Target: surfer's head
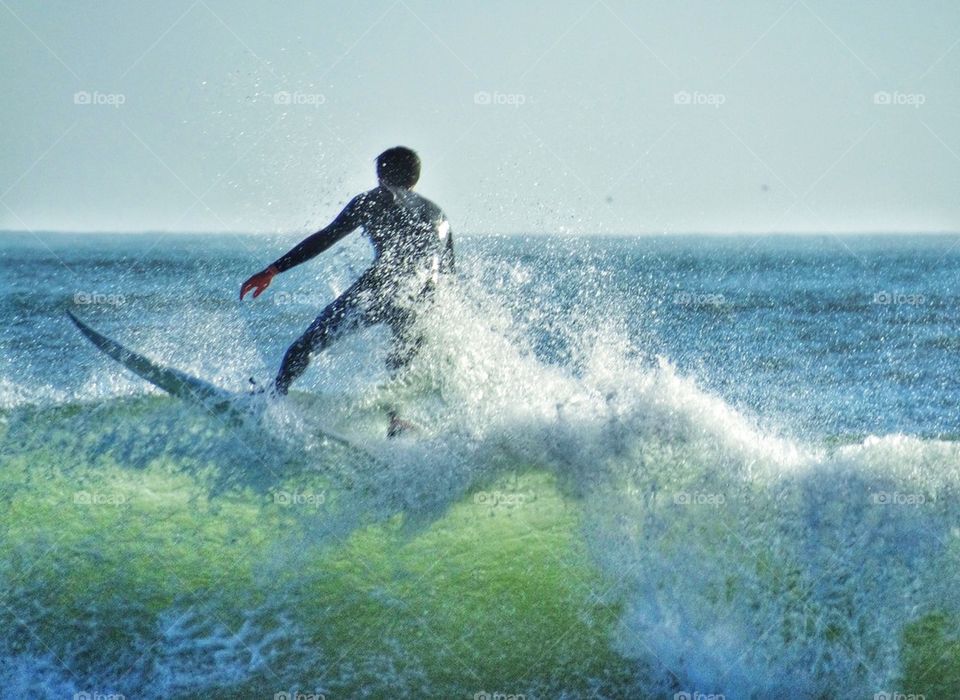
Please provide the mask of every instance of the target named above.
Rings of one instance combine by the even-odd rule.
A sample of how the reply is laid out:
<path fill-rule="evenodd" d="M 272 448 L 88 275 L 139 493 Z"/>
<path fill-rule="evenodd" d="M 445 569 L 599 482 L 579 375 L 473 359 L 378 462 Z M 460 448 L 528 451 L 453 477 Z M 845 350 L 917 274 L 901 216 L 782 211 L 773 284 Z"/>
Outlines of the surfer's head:
<path fill-rule="evenodd" d="M 420 159 L 414 151 L 406 147 L 398 146 L 386 150 L 377 157 L 377 174 L 381 184 L 394 187 L 411 188 L 417 183 L 420 173 Z"/>

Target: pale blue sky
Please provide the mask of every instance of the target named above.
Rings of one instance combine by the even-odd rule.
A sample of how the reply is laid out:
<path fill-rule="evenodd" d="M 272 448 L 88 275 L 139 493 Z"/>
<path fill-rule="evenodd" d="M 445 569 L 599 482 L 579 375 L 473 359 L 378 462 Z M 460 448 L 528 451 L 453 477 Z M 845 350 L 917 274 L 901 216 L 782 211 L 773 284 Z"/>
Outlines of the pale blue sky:
<path fill-rule="evenodd" d="M 684 2 L 428 2 L 417 0 L 353 2 L 265 2 L 251 0 L 53 1 L 0 0 L 4 148 L 0 166 L 0 229 L 309 231 L 324 225 L 353 193 L 374 186 L 372 158 L 386 147 L 404 143 L 419 151 L 425 164 L 419 190 L 442 205 L 461 232 L 878 231 L 960 230 L 960 4 L 950 1 L 755 0 Z"/>

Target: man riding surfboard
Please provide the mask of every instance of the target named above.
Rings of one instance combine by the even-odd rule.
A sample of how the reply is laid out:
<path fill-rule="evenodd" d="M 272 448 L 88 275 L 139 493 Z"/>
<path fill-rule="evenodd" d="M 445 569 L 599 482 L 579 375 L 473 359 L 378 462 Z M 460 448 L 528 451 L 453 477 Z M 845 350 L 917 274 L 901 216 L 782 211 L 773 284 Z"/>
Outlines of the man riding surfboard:
<path fill-rule="evenodd" d="M 412 327 L 418 310 L 429 304 L 439 275 L 452 273 L 454 268 L 453 244 L 449 221 L 436 204 L 412 191 L 419 178 L 421 160 L 410 148 L 399 146 L 383 152 L 376 159 L 379 186 L 354 197 L 328 226 L 311 235 L 267 267 L 244 282 L 240 291 L 241 301 L 251 289 L 255 299 L 267 288 L 275 276 L 316 256 L 356 229 L 361 227 L 373 246 L 376 256 L 370 267 L 341 295 L 328 305 L 286 352 L 274 382 L 275 393 L 285 396 L 291 384 L 308 368 L 311 354 L 322 351 L 341 335 L 365 325 L 384 323 L 392 330 L 393 346 L 387 360 L 388 369 L 395 372 L 405 367 L 416 354 L 421 340 L 412 335 Z M 397 422 L 395 415 L 391 415 L 391 433 Z"/>

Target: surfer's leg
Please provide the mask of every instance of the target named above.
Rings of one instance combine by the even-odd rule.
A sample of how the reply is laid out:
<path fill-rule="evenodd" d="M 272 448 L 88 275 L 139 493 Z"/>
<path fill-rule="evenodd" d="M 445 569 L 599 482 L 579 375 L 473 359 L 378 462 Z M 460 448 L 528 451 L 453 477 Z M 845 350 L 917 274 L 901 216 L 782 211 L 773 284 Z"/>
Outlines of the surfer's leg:
<path fill-rule="evenodd" d="M 415 327 L 419 312 L 425 310 L 432 304 L 434 291 L 433 285 L 428 284 L 415 297 L 403 300 L 399 303 L 391 303 L 385 313 L 385 319 L 392 332 L 392 349 L 386 359 L 386 365 L 391 374 L 395 376 L 408 366 L 418 353 L 424 341 L 423 335 L 417 332 Z"/>
<path fill-rule="evenodd" d="M 391 330 L 392 338 L 391 350 L 386 358 L 386 365 L 392 376 L 396 375 L 410 364 L 418 352 L 423 341 L 422 337 L 413 335 L 412 330 L 416 316 L 412 310 L 393 306 L 389 311 L 386 321 Z"/>
<path fill-rule="evenodd" d="M 424 341 L 423 336 L 414 332 L 416 316 L 415 312 L 408 308 L 401 309 L 392 308 L 387 320 L 392 332 L 392 348 L 386 359 L 386 364 L 391 376 L 395 378 L 404 370 L 417 355 Z M 394 438 L 409 432 L 417 433 L 418 429 L 416 425 L 400 417 L 399 410 L 396 406 L 391 406 L 386 409 L 389 420 L 387 431 L 387 438 Z"/>
<path fill-rule="evenodd" d="M 311 353 L 322 351 L 341 335 L 356 328 L 364 318 L 358 304 L 357 289 L 355 285 L 325 308 L 310 326 L 306 330 L 288 349 L 283 359 L 275 381 L 275 387 L 278 394 L 285 395 L 291 385 L 309 366 Z"/>

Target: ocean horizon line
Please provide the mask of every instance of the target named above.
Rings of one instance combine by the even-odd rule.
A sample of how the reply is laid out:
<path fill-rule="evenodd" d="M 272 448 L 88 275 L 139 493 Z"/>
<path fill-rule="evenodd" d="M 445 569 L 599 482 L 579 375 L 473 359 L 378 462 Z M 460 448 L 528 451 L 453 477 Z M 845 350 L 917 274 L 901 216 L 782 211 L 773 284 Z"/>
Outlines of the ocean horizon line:
<path fill-rule="evenodd" d="M 808 237 L 825 236 L 829 237 L 896 236 L 960 236 L 960 231 L 940 230 L 851 230 L 840 231 L 792 231 L 788 230 L 766 231 L 742 230 L 714 230 L 698 231 L 694 230 L 622 231 L 573 232 L 567 231 L 516 231 L 508 232 L 462 231 L 458 235 L 472 237 L 521 237 L 525 236 L 562 237 L 641 237 L 674 236 L 760 237 L 767 236 L 794 237 Z M 141 230 L 45 229 L 0 229 L 0 235 L 61 235 L 66 236 L 91 235 L 146 236 L 150 235 L 177 236 L 280 236 L 309 235 L 313 230 L 265 231 L 167 230 L 145 229 Z"/>

